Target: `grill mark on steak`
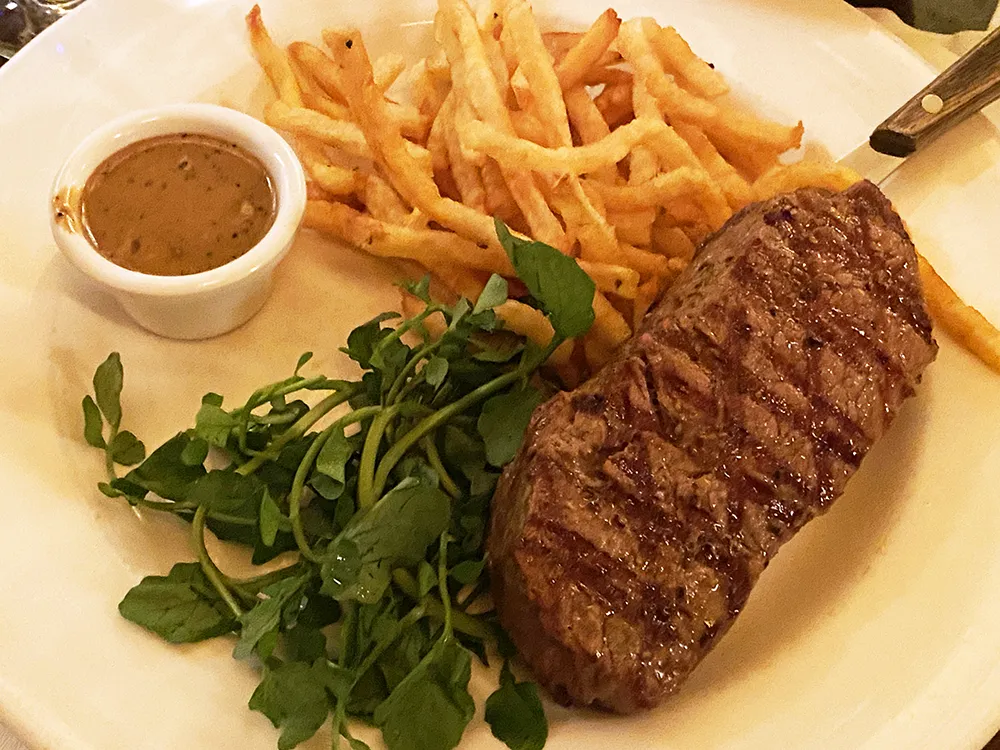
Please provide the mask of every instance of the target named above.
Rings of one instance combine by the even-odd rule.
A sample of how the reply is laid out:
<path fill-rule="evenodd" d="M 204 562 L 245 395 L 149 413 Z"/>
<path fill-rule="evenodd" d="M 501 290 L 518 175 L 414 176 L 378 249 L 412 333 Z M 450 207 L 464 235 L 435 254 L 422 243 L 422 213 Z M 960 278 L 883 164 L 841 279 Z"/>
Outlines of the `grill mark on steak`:
<path fill-rule="evenodd" d="M 920 291 L 912 245 L 884 197 L 871 184 L 860 184 L 840 194 L 808 189 L 745 209 L 707 241 L 635 335 L 602 371 L 572 394 L 558 395 L 537 410 L 516 460 L 503 472 L 494 500 L 488 554 L 498 616 L 538 678 L 560 699 L 627 712 L 650 706 L 675 690 L 742 610 L 757 579 L 783 543 L 837 497 L 871 445 L 879 438 L 936 353 Z"/>

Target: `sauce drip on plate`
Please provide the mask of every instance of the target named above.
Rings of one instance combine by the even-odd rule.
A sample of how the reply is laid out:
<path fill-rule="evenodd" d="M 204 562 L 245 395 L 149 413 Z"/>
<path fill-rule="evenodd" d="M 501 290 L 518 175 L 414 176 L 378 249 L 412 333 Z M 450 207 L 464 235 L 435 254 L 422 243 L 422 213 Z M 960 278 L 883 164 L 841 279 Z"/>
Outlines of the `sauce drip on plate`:
<path fill-rule="evenodd" d="M 222 266 L 246 253 L 262 239 L 273 223 L 276 211 L 275 194 L 267 171 L 259 160 L 234 144 L 209 136 L 180 133 L 148 139 L 132 144 L 106 159 L 88 179 L 82 194 L 82 219 L 91 242 L 103 256 L 121 267 L 146 274 L 172 276 L 194 274 Z"/>

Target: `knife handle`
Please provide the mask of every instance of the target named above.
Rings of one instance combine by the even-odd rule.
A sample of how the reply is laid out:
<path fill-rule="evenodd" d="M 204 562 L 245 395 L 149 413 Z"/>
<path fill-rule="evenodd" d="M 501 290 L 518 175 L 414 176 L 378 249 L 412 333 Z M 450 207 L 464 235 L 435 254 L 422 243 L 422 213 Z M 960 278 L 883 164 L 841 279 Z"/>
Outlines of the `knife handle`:
<path fill-rule="evenodd" d="M 870 146 L 877 151 L 899 157 L 904 157 L 1000 97 L 1000 27 L 991 32 L 978 44 L 947 69 L 875 129 L 870 138 Z"/>

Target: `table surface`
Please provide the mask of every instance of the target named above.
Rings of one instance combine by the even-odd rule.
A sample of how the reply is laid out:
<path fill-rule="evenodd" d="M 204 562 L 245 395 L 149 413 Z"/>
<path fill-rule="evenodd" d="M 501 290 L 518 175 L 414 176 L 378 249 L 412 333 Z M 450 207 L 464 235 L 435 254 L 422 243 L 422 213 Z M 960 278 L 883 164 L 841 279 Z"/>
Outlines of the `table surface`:
<path fill-rule="evenodd" d="M 942 69 L 975 44 L 982 36 L 982 32 L 967 32 L 945 35 L 916 30 L 904 24 L 893 11 L 882 8 L 871 8 L 864 11 L 905 42 L 933 65 Z M 16 38 L 23 28 L 23 21 L 16 6 L 16 0 L 0 0 L 0 50 L 6 41 Z M 28 750 L 21 742 L 1 725 L 0 728 L 0 750 Z M 983 750 L 1000 750 L 1000 730 L 988 744 Z M 873 0 L 869 2 L 852 2 L 857 5 L 879 4 L 892 7 L 894 3 L 888 0 Z M 1000 26 L 1000 7 L 994 14 L 990 27 Z M 7 61 L 0 54 L 0 67 Z"/>

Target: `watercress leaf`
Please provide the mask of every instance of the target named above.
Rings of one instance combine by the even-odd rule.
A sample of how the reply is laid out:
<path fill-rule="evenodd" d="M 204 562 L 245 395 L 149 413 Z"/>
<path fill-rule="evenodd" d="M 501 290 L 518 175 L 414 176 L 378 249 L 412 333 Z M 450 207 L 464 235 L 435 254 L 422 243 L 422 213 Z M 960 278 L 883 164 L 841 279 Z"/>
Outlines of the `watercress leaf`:
<path fill-rule="evenodd" d="M 483 471 L 486 459 L 482 441 L 471 436 L 461 429 L 450 425 L 445 428 L 444 451 L 445 457 L 450 465 L 458 468 L 465 477 L 470 479 Z"/>
<path fill-rule="evenodd" d="M 305 364 L 311 360 L 313 356 L 313 352 L 304 352 L 299 358 L 295 367 L 294 371 L 294 375 L 298 375 L 300 370 Z"/>
<path fill-rule="evenodd" d="M 399 318 L 399 314 L 394 312 L 385 312 L 352 330 L 348 337 L 346 349 L 341 350 L 346 353 L 363 368 L 368 368 L 370 364 L 370 359 L 377 344 L 389 331 L 381 329 L 381 323 L 388 320 Z"/>
<path fill-rule="evenodd" d="M 476 352 L 472 355 L 473 359 L 479 362 L 496 363 L 505 363 L 512 359 L 524 349 L 524 345 L 522 341 L 514 338 L 510 338 L 499 342 L 495 342 L 488 348 L 483 349 Z"/>
<path fill-rule="evenodd" d="M 485 567 L 485 560 L 469 560 L 456 564 L 449 572 L 449 576 L 461 585 L 471 584 L 481 576 Z"/>
<path fill-rule="evenodd" d="M 181 461 L 181 456 L 192 440 L 184 433 L 179 433 L 155 450 L 138 466 L 127 473 L 124 479 L 132 489 L 137 487 L 169 500 L 183 501 L 192 485 L 207 473 L 202 465 L 190 466 Z M 144 494 L 121 486 L 117 487 L 128 494 L 139 495 Z"/>
<path fill-rule="evenodd" d="M 252 655 L 257 645 L 265 635 L 278 629 L 281 621 L 282 609 L 294 598 L 301 599 L 304 580 L 297 576 L 284 579 L 264 588 L 261 593 L 265 598 L 260 601 L 240 618 L 242 629 L 240 638 L 233 651 L 234 658 L 245 659 Z"/>
<path fill-rule="evenodd" d="M 502 221 L 495 219 L 495 226 L 499 240 L 510 258 L 518 276 L 549 318 L 557 336 L 564 338 L 572 338 L 586 333 L 594 321 L 593 300 L 595 289 L 594 283 L 573 258 L 543 243 L 523 240 L 512 235 Z"/>
<path fill-rule="evenodd" d="M 520 445 L 533 412 L 542 400 L 542 394 L 531 385 L 496 395 L 485 402 L 477 422 L 477 428 L 484 441 L 486 457 L 490 464 L 500 467 L 512 460 Z"/>
<path fill-rule="evenodd" d="M 516 682 L 505 662 L 501 675 L 501 685 L 487 700 L 485 706 L 485 718 L 494 736 L 513 750 L 542 750 L 548 737 L 548 724 L 536 685 L 530 682 Z"/>
<path fill-rule="evenodd" d="M 229 436 L 238 423 L 238 419 L 224 410 L 217 404 L 210 402 L 203 402 L 196 416 L 194 431 L 196 435 L 204 440 L 209 444 L 218 447 L 225 447 L 228 441 Z"/>
<path fill-rule="evenodd" d="M 328 553 L 321 565 L 321 575 L 323 582 L 321 592 L 339 601 L 353 600 L 366 604 L 373 604 L 381 599 L 389 585 L 391 571 L 388 562 L 381 560 L 364 560 L 356 544 L 352 540 L 342 539 L 335 544 L 337 550 L 334 554 Z"/>
<path fill-rule="evenodd" d="M 266 488 L 260 505 L 259 520 L 260 537 L 264 544 L 269 547 L 274 545 L 278 531 L 291 531 L 291 522 L 282 512 Z"/>
<path fill-rule="evenodd" d="M 103 436 L 103 420 L 99 408 L 91 396 L 88 395 L 83 398 L 82 405 L 84 417 L 84 437 L 87 443 L 93 447 L 103 449 L 106 447 L 106 442 Z"/>
<path fill-rule="evenodd" d="M 132 466 L 141 463 L 145 457 L 145 446 L 134 434 L 128 431 L 121 431 L 114 437 L 109 448 L 112 460 L 117 464 L 125 466 Z"/>
<path fill-rule="evenodd" d="M 437 585 L 437 573 L 434 567 L 425 560 L 421 560 L 418 567 L 417 581 L 418 583 L 418 594 L 421 599 L 425 596 Z"/>
<path fill-rule="evenodd" d="M 356 738 L 352 736 L 346 736 L 349 746 L 351 750 L 371 750 L 370 746 L 361 740 Z"/>
<path fill-rule="evenodd" d="M 395 564 L 414 565 L 424 558 L 428 546 L 447 530 L 450 513 L 450 500 L 441 490 L 409 480 L 409 483 L 402 483 L 388 493 L 367 512 L 348 525 L 341 536 L 357 545 L 363 562 L 384 561 Z"/>
<path fill-rule="evenodd" d="M 253 475 L 245 476 L 228 469 L 210 471 L 195 482 L 190 488 L 187 499 L 193 504 L 206 506 L 207 511 L 246 517 L 248 508 L 252 508 L 253 512 L 252 518 L 255 526 L 259 515 L 259 507 L 267 486 Z"/>
<path fill-rule="evenodd" d="M 313 736 L 326 720 L 330 707 L 326 687 L 326 669 L 325 660 L 318 660 L 312 666 L 296 661 L 286 663 L 275 669 L 265 666 L 262 681 L 250 698 L 249 707 L 264 714 L 281 731 L 278 742 L 278 750 L 289 750 Z"/>
<path fill-rule="evenodd" d="M 310 664 L 321 658 L 325 658 L 327 643 L 326 637 L 321 630 L 299 625 L 288 630 L 284 635 L 285 652 L 289 660 L 298 661 Z"/>
<path fill-rule="evenodd" d="M 188 466 L 199 466 L 203 464 L 208 455 L 210 447 L 208 442 L 200 438 L 193 438 L 183 450 L 180 455 L 180 459 L 182 463 Z"/>
<path fill-rule="evenodd" d="M 342 431 L 334 430 L 324 444 L 317 457 L 315 465 L 315 470 L 320 473 L 343 485 L 346 478 L 346 465 L 358 447 L 358 441 L 347 438 Z"/>
<path fill-rule="evenodd" d="M 431 304 L 431 299 L 429 291 L 430 279 L 430 274 L 427 274 L 418 281 L 406 280 L 401 281 L 399 284 L 405 291 L 427 304 Z"/>
<path fill-rule="evenodd" d="M 419 664 L 422 659 L 430 649 L 433 643 L 430 639 L 425 628 L 417 626 L 405 629 L 385 650 L 377 662 L 378 667 L 381 671 L 390 692 L 404 680 Z"/>
<path fill-rule="evenodd" d="M 436 389 L 444 380 L 448 371 L 448 360 L 442 357 L 436 356 L 428 360 L 423 370 L 426 382 Z"/>
<path fill-rule="evenodd" d="M 507 300 L 508 294 L 508 285 L 505 279 L 497 274 L 492 274 L 486 285 L 480 295 L 473 309 L 473 313 L 477 314 L 486 310 L 490 310 L 498 306 Z"/>
<path fill-rule="evenodd" d="M 374 712 L 374 723 L 381 728 L 388 750 L 449 750 L 457 746 L 474 712 L 474 703 L 467 689 L 471 667 L 470 654 L 453 639 L 444 638 L 439 640 L 413 671 L 402 680 Z"/>
<path fill-rule="evenodd" d="M 148 576 L 128 592 L 119 605 L 119 611 L 124 618 L 153 632 L 171 643 L 187 643 L 199 641 L 229 632 L 237 626 L 237 622 L 207 579 L 198 563 L 177 563 L 167 576 Z"/>
<path fill-rule="evenodd" d="M 123 384 L 123 370 L 119 353 L 114 351 L 96 369 L 93 380 L 94 393 L 96 398 L 96 403 L 104 417 L 113 430 L 117 430 L 120 425 L 121 417 L 120 397 Z"/>
<path fill-rule="evenodd" d="M 211 404 L 217 406 L 222 406 L 224 398 L 220 394 L 213 392 L 209 392 L 204 394 L 201 400 L 201 404 Z"/>
<path fill-rule="evenodd" d="M 408 360 L 411 354 L 411 349 L 397 338 L 382 340 L 376 347 L 370 358 L 370 366 L 380 372 L 382 390 L 387 390 L 391 385 Z"/>

